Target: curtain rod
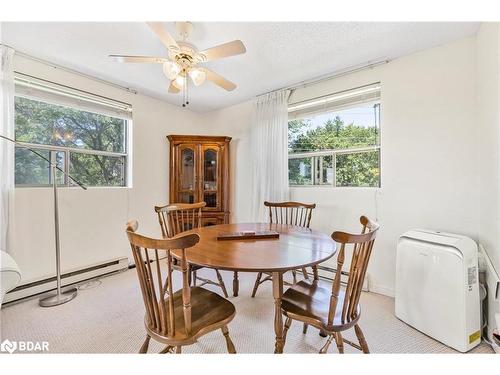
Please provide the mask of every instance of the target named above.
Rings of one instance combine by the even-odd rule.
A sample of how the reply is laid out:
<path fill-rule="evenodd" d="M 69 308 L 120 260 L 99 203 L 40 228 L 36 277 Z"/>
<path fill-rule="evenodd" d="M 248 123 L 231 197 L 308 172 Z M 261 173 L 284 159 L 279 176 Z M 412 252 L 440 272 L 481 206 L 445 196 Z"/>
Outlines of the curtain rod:
<path fill-rule="evenodd" d="M 16 55 L 37 62 L 41 63 L 50 67 L 56 69 L 80 76 L 85 78 L 117 88 L 133 94 L 138 94 L 138 91 L 129 87 L 124 86 L 102 79 L 83 73 L 79 71 L 56 64 L 33 56 L 19 51 L 12 47 L 4 43 L 0 43 L 0 46 L 5 46 L 14 50 Z"/>
<path fill-rule="evenodd" d="M 305 87 L 323 82 L 361 71 L 374 68 L 375 67 L 389 63 L 390 61 L 389 59 L 385 59 L 367 63 L 360 65 L 344 69 L 331 73 L 300 82 L 299 83 L 287 86 L 264 93 L 256 96 L 260 96 L 283 90 L 293 90 Z"/>
<path fill-rule="evenodd" d="M 60 88 L 68 89 L 86 95 L 93 97 L 98 98 L 131 107 L 132 104 L 118 100 L 105 96 L 97 94 L 70 86 L 59 83 L 52 81 L 40 78 L 24 73 L 14 70 L 15 78 L 20 80 L 24 79 L 27 83 L 36 83 L 36 81 L 40 81 L 46 85 L 54 85 Z"/>
<path fill-rule="evenodd" d="M 333 93 L 322 95 L 312 98 L 296 102 L 293 103 L 292 106 L 296 106 L 299 105 L 313 101 L 319 100 L 346 93 L 358 90 L 365 88 L 368 88 L 375 85 L 380 85 L 380 82 L 374 82 L 372 83 L 367 84 L 360 86 L 351 88 Z"/>

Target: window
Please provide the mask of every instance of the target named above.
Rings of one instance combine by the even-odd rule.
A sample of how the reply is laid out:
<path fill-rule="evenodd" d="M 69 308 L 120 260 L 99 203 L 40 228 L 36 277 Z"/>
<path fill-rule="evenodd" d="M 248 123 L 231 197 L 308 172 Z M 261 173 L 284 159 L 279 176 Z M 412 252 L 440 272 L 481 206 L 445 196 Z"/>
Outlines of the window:
<path fill-rule="evenodd" d="M 15 119 L 15 139 L 21 144 L 34 150 L 58 165 L 63 170 L 85 185 L 102 187 L 127 186 L 128 138 L 128 130 L 130 118 L 130 105 L 116 107 L 114 103 L 86 94 L 82 98 L 82 92 L 70 91 L 31 77 L 27 82 L 22 78 L 16 77 Z M 55 177 L 60 185 L 71 186 L 75 183 L 61 173 L 52 176 L 48 163 L 25 148 L 16 146 L 15 157 L 15 186 L 49 186 Z"/>
<path fill-rule="evenodd" d="M 289 106 L 288 140 L 289 148 L 289 182 L 291 186 L 319 185 L 341 187 L 380 187 L 380 129 L 379 125 L 380 111 L 380 84 L 374 84 L 320 98 L 293 104 Z"/>

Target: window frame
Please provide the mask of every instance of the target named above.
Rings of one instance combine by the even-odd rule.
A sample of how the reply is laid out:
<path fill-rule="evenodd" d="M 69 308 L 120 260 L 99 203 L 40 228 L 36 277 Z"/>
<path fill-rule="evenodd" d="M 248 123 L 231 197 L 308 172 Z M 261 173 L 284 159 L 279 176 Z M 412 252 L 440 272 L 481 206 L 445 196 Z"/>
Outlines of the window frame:
<path fill-rule="evenodd" d="M 64 152 L 64 162 L 63 169 L 66 174 L 70 174 L 70 160 L 71 154 L 80 154 L 106 156 L 123 158 L 122 169 L 122 183 L 119 185 L 84 185 L 89 188 L 126 188 L 130 187 L 131 180 L 130 175 L 130 163 L 131 151 L 130 136 L 132 120 L 118 116 L 106 115 L 106 116 L 118 118 L 124 120 L 124 146 L 125 152 L 118 152 L 59 146 L 34 143 L 17 141 L 18 145 L 14 146 L 16 150 L 20 148 L 29 148 L 35 150 L 49 151 L 50 161 L 54 159 L 57 152 Z M 15 98 L 19 97 L 34 101 L 45 103 L 51 105 L 66 107 L 76 110 L 99 114 L 99 112 L 93 112 L 89 109 L 76 108 L 64 103 L 56 103 L 52 101 L 46 101 L 34 96 L 16 93 Z M 48 184 L 15 184 L 15 188 L 44 188 L 51 187 L 53 183 L 53 176 L 49 170 L 49 180 Z M 58 187 L 69 187 L 67 188 L 79 187 L 71 179 L 64 175 L 64 184 L 58 184 Z M 50 171 L 51 169 L 47 166 Z"/>
<path fill-rule="evenodd" d="M 379 151 L 379 157 L 381 148 L 379 144 L 374 146 L 369 146 L 356 148 L 313 151 L 304 153 L 296 153 L 288 155 L 288 160 L 293 159 L 300 159 L 311 158 L 311 180 L 312 184 L 293 184 L 289 183 L 289 187 L 322 187 L 345 188 L 381 188 L 381 172 L 379 175 L 379 182 L 378 186 L 340 186 L 336 184 L 337 180 L 336 179 L 337 175 L 336 170 L 337 163 L 336 163 L 338 155 L 345 155 L 358 154 Z M 316 171 L 316 166 L 319 161 L 321 166 L 322 156 L 332 156 L 333 179 L 333 183 L 322 183 L 322 169 L 320 166 L 320 176 L 317 176 Z M 315 183 L 317 179 L 321 183 Z M 381 162 L 379 159 L 379 169 L 380 167 Z"/>
<path fill-rule="evenodd" d="M 289 188 L 330 188 L 347 189 L 351 188 L 356 189 L 380 189 L 382 186 L 382 177 L 381 138 L 382 140 L 380 123 L 381 113 L 381 98 L 372 101 L 374 105 L 378 106 L 377 115 L 375 125 L 378 130 L 377 145 L 342 149 L 335 149 L 323 150 L 295 153 L 288 153 L 288 161 L 291 159 L 300 159 L 311 158 L 311 184 L 292 184 L 289 179 Z M 337 155 L 343 155 L 358 154 L 378 151 L 379 162 L 378 160 L 379 171 L 378 186 L 337 186 Z M 331 184 L 322 182 L 322 166 L 323 156 L 332 156 L 333 180 Z M 360 103 L 353 103 L 353 105 L 342 105 L 337 108 L 338 112 L 348 108 L 354 108 Z M 318 115 L 328 113 L 335 113 L 335 108 L 331 108 L 323 112 L 315 111 L 313 115 Z M 316 169 L 318 162 L 320 166 L 319 171 L 319 176 L 317 176 L 317 169 Z M 289 121 L 297 119 L 301 117 L 289 117 Z M 288 174 L 290 172 L 288 167 Z M 351 90 L 345 90 L 346 92 Z M 293 105 L 288 106 L 292 107 Z"/>

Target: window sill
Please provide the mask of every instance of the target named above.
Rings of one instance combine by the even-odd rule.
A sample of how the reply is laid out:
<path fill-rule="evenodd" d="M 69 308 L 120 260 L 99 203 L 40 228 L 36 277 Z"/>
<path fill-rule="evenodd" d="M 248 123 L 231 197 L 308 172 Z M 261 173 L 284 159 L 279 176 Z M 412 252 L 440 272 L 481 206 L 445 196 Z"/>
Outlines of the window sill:
<path fill-rule="evenodd" d="M 86 188 L 89 190 L 100 190 L 98 189 L 107 190 L 114 190 L 131 189 L 134 187 L 128 186 L 112 186 L 108 187 L 102 186 L 90 186 Z M 51 186 L 15 186 L 15 189 L 25 190 L 26 189 L 38 189 L 36 190 L 48 189 L 52 190 L 54 188 Z M 58 189 L 64 189 L 64 190 L 68 189 L 72 190 L 75 189 L 79 190 L 83 190 L 81 187 L 77 186 L 58 186 Z"/>
<path fill-rule="evenodd" d="M 337 186 L 327 185 L 290 185 L 289 188 L 292 189 L 299 189 L 303 188 L 307 189 L 316 188 L 322 189 L 339 190 L 354 190 L 352 189 L 361 190 L 379 190 L 382 188 L 380 187 L 365 187 L 345 186 L 341 187 Z"/>

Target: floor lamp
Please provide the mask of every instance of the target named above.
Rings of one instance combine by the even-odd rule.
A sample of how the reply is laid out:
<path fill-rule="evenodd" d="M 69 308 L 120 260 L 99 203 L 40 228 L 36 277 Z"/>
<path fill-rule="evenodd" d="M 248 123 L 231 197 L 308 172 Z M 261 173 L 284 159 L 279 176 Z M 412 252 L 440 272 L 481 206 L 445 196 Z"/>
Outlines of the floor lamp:
<path fill-rule="evenodd" d="M 73 181 L 84 190 L 88 190 L 84 185 L 60 168 L 58 167 L 56 162 L 52 162 L 48 159 L 36 151 L 10 138 L 0 135 L 1 138 L 14 144 L 30 151 L 42 159 L 48 162 L 52 171 L 52 183 L 54 199 L 55 246 L 56 248 L 56 271 L 57 289 L 55 294 L 39 299 L 39 305 L 43 307 L 48 307 L 60 305 L 69 301 L 75 298 L 77 294 L 77 288 L 72 288 L 63 292 L 61 290 L 61 273 L 59 227 L 58 191 L 56 173 L 57 170 L 61 172 Z"/>

